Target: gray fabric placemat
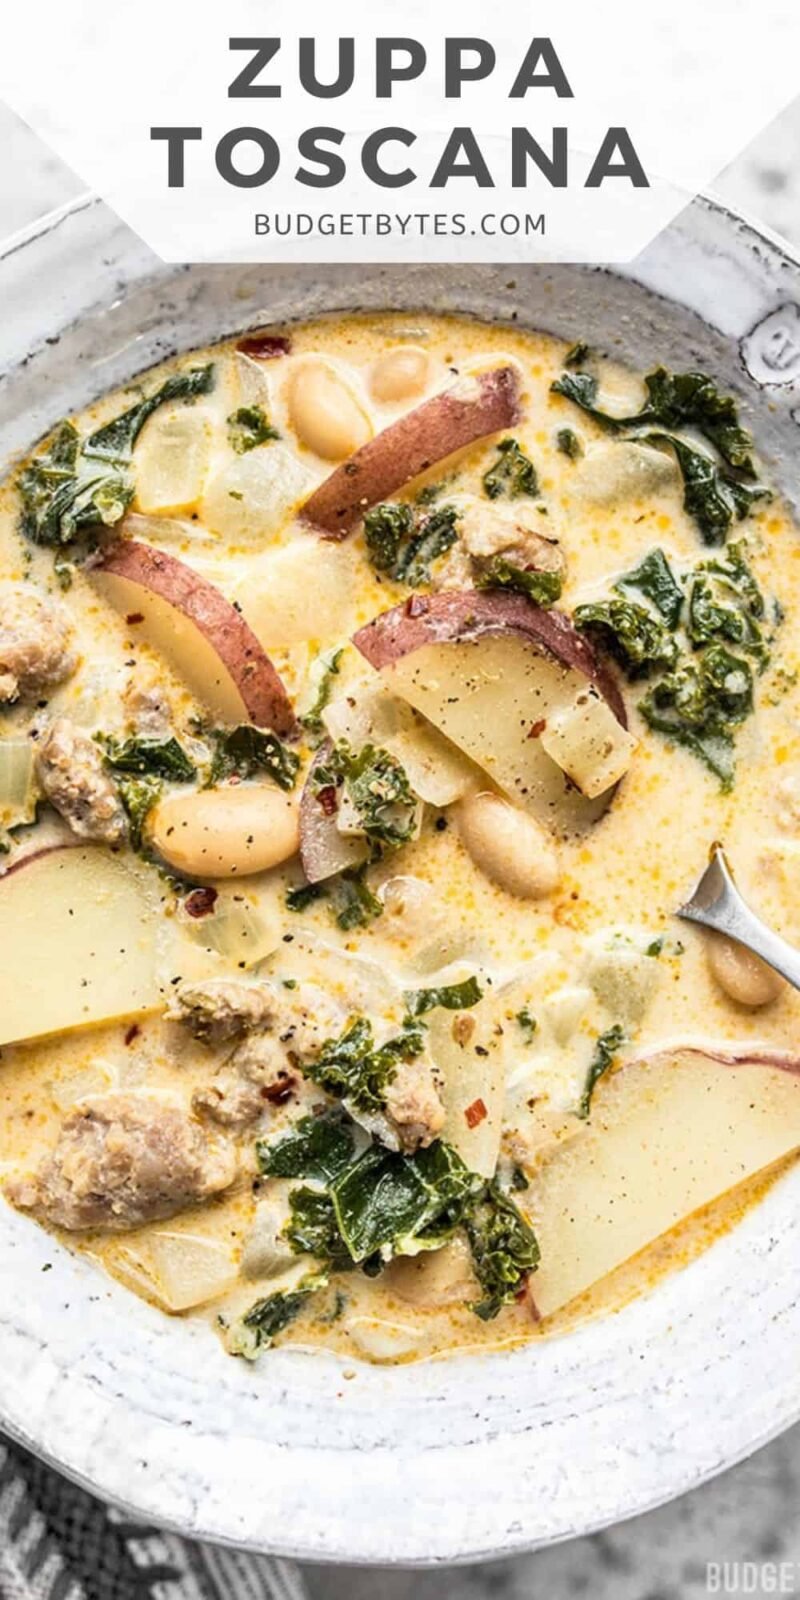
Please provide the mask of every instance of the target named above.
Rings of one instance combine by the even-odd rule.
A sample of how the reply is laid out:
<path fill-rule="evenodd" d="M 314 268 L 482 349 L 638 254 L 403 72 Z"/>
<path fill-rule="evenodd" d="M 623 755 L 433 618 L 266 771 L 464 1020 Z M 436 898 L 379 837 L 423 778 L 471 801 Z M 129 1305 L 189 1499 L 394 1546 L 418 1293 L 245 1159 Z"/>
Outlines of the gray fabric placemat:
<path fill-rule="evenodd" d="M 219 1547 L 201 1545 L 133 1522 L 69 1482 L 16 1445 L 0 1439 L 0 1597 L 4 1600 L 307 1600 L 305 1587 L 295 1564 L 278 1558 L 247 1555 Z"/>

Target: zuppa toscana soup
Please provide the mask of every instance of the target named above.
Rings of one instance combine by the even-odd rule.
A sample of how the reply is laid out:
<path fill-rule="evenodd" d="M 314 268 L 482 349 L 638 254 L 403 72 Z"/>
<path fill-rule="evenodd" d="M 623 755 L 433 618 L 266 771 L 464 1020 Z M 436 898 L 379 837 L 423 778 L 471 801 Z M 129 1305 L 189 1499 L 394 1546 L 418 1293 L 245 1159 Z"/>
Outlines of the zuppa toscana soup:
<path fill-rule="evenodd" d="M 764 481 L 734 404 L 710 376 L 653 369 L 642 380 L 585 345 L 450 317 L 387 315 L 268 330 L 176 360 L 58 427 L 9 478 L 0 498 L 0 938 L 2 953 L 0 1160 L 5 1197 L 165 1311 L 206 1316 L 239 1356 L 290 1341 L 388 1361 L 521 1342 L 642 1287 L 732 1222 L 800 1145 L 799 997 L 737 946 L 675 920 L 716 839 L 724 840 L 748 896 L 787 938 L 799 937 L 800 752 L 797 632 L 800 542 Z"/>

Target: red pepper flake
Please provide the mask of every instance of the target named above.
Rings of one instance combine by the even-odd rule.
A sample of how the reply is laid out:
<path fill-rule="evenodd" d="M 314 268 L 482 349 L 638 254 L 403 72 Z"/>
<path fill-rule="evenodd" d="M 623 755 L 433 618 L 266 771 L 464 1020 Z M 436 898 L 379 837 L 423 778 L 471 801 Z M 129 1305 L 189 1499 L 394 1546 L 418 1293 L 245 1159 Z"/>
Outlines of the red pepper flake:
<path fill-rule="evenodd" d="M 279 1079 L 276 1083 L 263 1087 L 261 1091 L 261 1097 L 273 1105 L 281 1105 L 285 1103 L 292 1097 L 295 1087 L 295 1079 L 288 1075 Z"/>
<path fill-rule="evenodd" d="M 244 336 L 237 344 L 236 350 L 255 360 L 269 360 L 287 356 L 291 350 L 291 341 L 288 336 L 265 332 Z"/>
<path fill-rule="evenodd" d="M 207 916 L 213 911 L 218 897 L 218 891 L 210 886 L 197 887 L 189 893 L 184 902 L 184 908 L 190 917 L 197 919 Z"/>
<path fill-rule="evenodd" d="M 137 1023 L 133 1023 L 127 1029 L 124 1036 L 124 1043 L 129 1048 L 141 1034 L 141 1028 Z"/>
<path fill-rule="evenodd" d="M 143 613 L 139 612 L 134 612 L 126 615 L 126 624 L 131 626 L 143 623 L 145 619 Z"/>
<path fill-rule="evenodd" d="M 406 603 L 405 610 L 407 615 L 413 618 L 422 616 L 427 614 L 430 608 L 429 600 L 423 596 L 415 595 L 409 597 Z"/>
<path fill-rule="evenodd" d="M 532 724 L 529 732 L 526 738 L 531 739 L 539 737 L 545 730 L 547 725 L 546 719 L 540 719 Z"/>
<path fill-rule="evenodd" d="M 464 1113 L 465 1119 L 469 1128 L 473 1129 L 481 1123 L 486 1117 L 488 1113 L 483 1099 L 478 1097 L 471 1105 L 467 1107 Z"/>
<path fill-rule="evenodd" d="M 318 793 L 317 798 L 324 814 L 328 817 L 334 816 L 338 809 L 338 802 L 336 789 L 333 785 L 329 785 L 322 788 Z"/>

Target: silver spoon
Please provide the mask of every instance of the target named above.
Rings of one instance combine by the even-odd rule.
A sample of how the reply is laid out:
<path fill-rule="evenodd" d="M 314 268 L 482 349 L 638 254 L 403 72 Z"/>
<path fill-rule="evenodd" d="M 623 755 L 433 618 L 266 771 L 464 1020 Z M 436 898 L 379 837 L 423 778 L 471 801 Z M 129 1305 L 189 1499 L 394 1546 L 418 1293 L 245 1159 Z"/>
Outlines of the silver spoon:
<path fill-rule="evenodd" d="M 708 927 L 728 936 L 755 954 L 796 988 L 800 988 L 800 953 L 765 924 L 749 907 L 736 887 L 722 846 L 717 843 L 712 848 L 710 860 L 691 897 L 676 913 L 679 917 Z"/>

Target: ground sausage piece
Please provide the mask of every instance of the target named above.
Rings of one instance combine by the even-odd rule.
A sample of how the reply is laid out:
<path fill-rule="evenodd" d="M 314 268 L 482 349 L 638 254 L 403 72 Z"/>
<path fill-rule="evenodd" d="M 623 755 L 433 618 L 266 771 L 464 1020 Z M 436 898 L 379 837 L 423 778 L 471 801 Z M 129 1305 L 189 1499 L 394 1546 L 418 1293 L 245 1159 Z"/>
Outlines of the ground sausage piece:
<path fill-rule="evenodd" d="M 302 1101 L 304 1110 L 313 1110 L 325 1103 L 326 1095 L 302 1075 L 302 1063 L 313 1060 L 325 1042 L 340 1033 L 347 1017 L 343 1009 L 316 985 L 306 984 L 295 991 L 267 989 L 273 1011 L 267 1022 L 269 1030 L 251 1034 L 235 1049 L 211 1084 L 194 1092 L 192 1108 L 224 1126 L 237 1129 L 270 1114 L 272 1108 L 292 1101 Z"/>
<path fill-rule="evenodd" d="M 387 1088 L 385 1098 L 385 1114 L 390 1127 L 396 1132 L 401 1151 L 410 1152 L 428 1145 L 441 1133 L 445 1120 L 445 1110 L 438 1091 L 431 1063 L 424 1056 L 399 1065 L 394 1078 Z"/>
<path fill-rule="evenodd" d="M 109 844 L 119 843 L 125 837 L 127 829 L 125 813 L 116 789 L 105 769 L 99 748 L 90 737 L 65 718 L 60 718 L 52 724 L 37 750 L 37 769 L 39 780 L 46 797 L 79 837 Z"/>
<path fill-rule="evenodd" d="M 185 1023 L 196 1038 L 211 1044 L 224 1043 L 248 1032 L 264 1028 L 272 1023 L 275 1013 L 275 993 L 269 986 L 219 978 L 178 985 L 172 1007 L 166 1014 L 168 1020 Z"/>
<path fill-rule="evenodd" d="M 63 1122 L 57 1145 L 32 1178 L 14 1180 L 5 1186 L 12 1203 L 45 1221 L 70 1231 L 89 1230 L 120 1231 L 172 1215 L 229 1187 L 237 1173 L 234 1151 L 210 1143 L 199 1124 L 177 1106 L 143 1095 L 114 1094 L 77 1106 Z"/>
<path fill-rule="evenodd" d="M 71 625 L 63 607 L 56 602 L 47 601 L 33 591 L 13 584 L 0 587 L 0 704 L 37 695 L 63 681 L 75 670 L 76 659 L 70 648 Z"/>

